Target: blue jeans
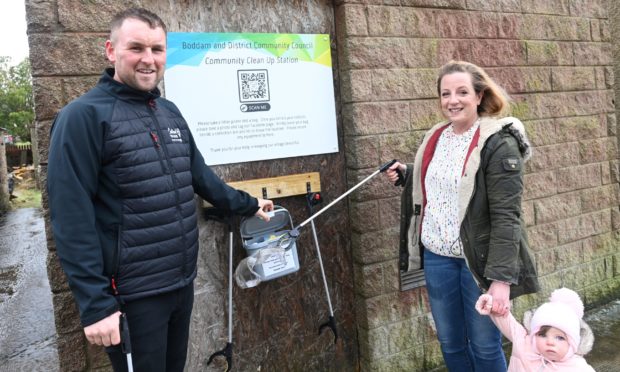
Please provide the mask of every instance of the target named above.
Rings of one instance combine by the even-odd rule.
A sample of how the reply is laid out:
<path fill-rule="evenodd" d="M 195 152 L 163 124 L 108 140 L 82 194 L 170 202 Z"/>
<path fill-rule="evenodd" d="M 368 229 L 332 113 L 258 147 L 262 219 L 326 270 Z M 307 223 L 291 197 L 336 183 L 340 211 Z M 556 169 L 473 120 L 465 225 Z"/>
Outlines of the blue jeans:
<path fill-rule="evenodd" d="M 505 356 L 502 349 L 501 340 L 501 334 L 489 317 L 478 314 L 474 307 L 481 292 L 466 264 L 464 259 L 447 257 L 438 255 L 424 249 L 424 270 L 432 314 L 434 319 L 442 352 L 447 368 L 452 372 L 470 371 L 483 372 L 505 372 L 507 368 Z"/>

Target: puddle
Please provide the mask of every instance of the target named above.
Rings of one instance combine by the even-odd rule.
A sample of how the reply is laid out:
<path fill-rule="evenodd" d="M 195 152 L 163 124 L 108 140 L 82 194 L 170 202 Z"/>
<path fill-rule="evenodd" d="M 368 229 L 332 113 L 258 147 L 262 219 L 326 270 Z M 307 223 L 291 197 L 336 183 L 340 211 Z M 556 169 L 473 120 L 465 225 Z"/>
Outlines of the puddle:
<path fill-rule="evenodd" d="M 604 372 L 608 371 L 613 372 L 620 371 L 620 353 L 617 351 L 620 350 L 620 300 L 616 300 L 606 305 L 588 312 L 585 317 L 585 320 L 592 329 L 595 337 L 593 349 L 586 357 L 589 363 L 599 372 Z"/>

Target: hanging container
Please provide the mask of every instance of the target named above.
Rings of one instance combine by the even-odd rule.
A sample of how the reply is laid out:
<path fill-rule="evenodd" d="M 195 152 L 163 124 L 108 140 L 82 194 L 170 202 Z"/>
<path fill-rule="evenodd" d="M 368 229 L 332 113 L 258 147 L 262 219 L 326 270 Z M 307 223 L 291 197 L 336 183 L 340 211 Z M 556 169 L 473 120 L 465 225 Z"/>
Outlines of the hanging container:
<path fill-rule="evenodd" d="M 274 210 L 269 213 L 271 219 L 267 222 L 255 216 L 242 219 L 240 226 L 240 234 L 243 240 L 243 246 L 247 253 L 248 257 L 259 257 L 252 269 L 260 277 L 260 281 L 267 281 L 299 271 L 299 263 L 296 244 L 296 240 L 291 240 L 288 233 L 293 227 L 293 222 L 288 211 L 282 207 L 276 206 Z"/>

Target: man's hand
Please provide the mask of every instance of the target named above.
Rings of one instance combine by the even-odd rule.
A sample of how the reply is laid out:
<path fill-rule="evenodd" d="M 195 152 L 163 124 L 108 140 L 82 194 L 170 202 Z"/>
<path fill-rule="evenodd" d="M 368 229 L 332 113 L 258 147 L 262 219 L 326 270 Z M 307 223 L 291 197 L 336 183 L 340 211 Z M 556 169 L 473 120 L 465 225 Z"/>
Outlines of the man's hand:
<path fill-rule="evenodd" d="M 255 215 L 256 216 L 262 219 L 267 223 L 270 219 L 266 212 L 272 211 L 274 208 L 273 202 L 270 200 L 258 198 L 257 197 L 259 208 Z"/>
<path fill-rule="evenodd" d="M 91 344 L 105 346 L 117 345 L 121 342 L 120 336 L 119 323 L 120 311 L 118 311 L 113 314 L 91 325 L 84 328 L 84 332 L 87 339 Z"/>

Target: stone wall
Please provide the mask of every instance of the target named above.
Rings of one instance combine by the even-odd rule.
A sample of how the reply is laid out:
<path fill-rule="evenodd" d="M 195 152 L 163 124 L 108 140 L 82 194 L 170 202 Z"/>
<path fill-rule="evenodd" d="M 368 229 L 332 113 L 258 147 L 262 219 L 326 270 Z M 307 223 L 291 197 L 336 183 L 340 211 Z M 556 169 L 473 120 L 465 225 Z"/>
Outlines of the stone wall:
<path fill-rule="evenodd" d="M 608 0 L 502 0 L 494 1 L 446 0 L 336 0 L 336 13 L 345 150 L 347 159 L 347 179 L 350 185 L 381 163 L 392 158 L 411 162 L 424 132 L 441 118 L 436 95 L 436 68 L 451 59 L 462 59 L 481 65 L 514 99 L 513 115 L 523 120 L 534 149 L 525 175 L 524 212 L 543 290 L 540 294 L 519 299 L 514 306 L 517 313 L 534 306 L 549 295 L 551 290 L 563 286 L 578 290 L 589 308 L 620 295 L 618 239 L 618 160 L 617 131 L 614 101 L 614 64 Z M 378 177 L 353 197 L 349 208 L 354 262 L 357 319 L 362 370 L 377 371 L 429 370 L 442 362 L 429 313 L 428 299 L 424 288 L 400 292 L 397 265 L 399 190 Z"/>
<path fill-rule="evenodd" d="M 2 215 L 10 209 L 10 199 L 8 183 L 8 170 L 6 154 L 6 145 L 4 142 L 4 131 L 0 128 L 0 215 Z"/>
<path fill-rule="evenodd" d="M 617 57 L 620 14 L 616 3 L 604 0 L 353 0 L 115 1 L 26 0 L 42 175 L 45 180 L 48 136 L 52 118 L 59 108 L 94 85 L 106 63 L 103 50 L 110 15 L 128 5 L 146 5 L 161 15 L 171 31 L 329 33 L 333 39 L 332 46 L 341 153 L 214 167 L 227 182 L 320 170 L 324 200 L 331 201 L 392 157 L 410 162 L 425 131 L 441 118 L 435 91 L 436 68 L 451 59 L 463 59 L 482 65 L 514 98 L 513 115 L 524 121 L 535 153 L 526 168 L 524 206 L 531 247 L 537 259 L 543 292 L 515 301 L 517 314 L 541 302 L 555 288 L 566 285 L 580 292 L 589 307 L 620 297 L 618 239 L 618 153 L 614 81 L 620 76 Z M 317 335 L 317 328 L 327 314 L 318 267 L 309 234 L 303 234 L 299 246 L 301 266 L 300 272 L 246 291 L 235 287 L 234 362 L 237 370 L 352 370 L 375 371 L 431 370 L 442 363 L 424 287 L 401 292 L 397 265 L 399 190 L 377 177 L 316 220 L 341 339 L 335 346 L 329 334 Z M 227 234 L 222 226 L 200 220 L 201 248 L 187 370 L 205 370 L 205 359 L 226 343 Z M 85 344 L 74 305 L 56 256 L 48 223 L 48 271 L 53 292 L 62 370 L 95 370 L 108 368 L 104 354 Z M 296 222 L 305 219 L 304 200 L 289 198 L 277 201 L 291 211 Z M 237 242 L 236 262 L 244 256 Z M 212 370 L 223 368 L 220 360 Z"/>
<path fill-rule="evenodd" d="M 103 55 L 110 17 L 119 10 L 132 5 L 145 6 L 159 14 L 167 24 L 169 31 L 215 32 L 327 33 L 335 40 L 333 4 L 329 0 L 255 1 L 116 1 L 26 0 L 29 38 L 33 71 L 37 135 L 40 142 L 41 170 L 43 183 L 45 179 L 50 126 L 58 109 L 93 86 L 107 63 Z M 245 370 L 353 370 L 357 364 L 357 341 L 353 313 L 352 263 L 345 203 L 340 203 L 316 220 L 323 258 L 340 338 L 336 345 L 329 331 L 318 334 L 318 326 L 327 320 L 329 313 L 313 242 L 309 230 L 303 233 L 297 245 L 301 269 L 296 273 L 243 291 L 234 285 L 234 370 Z M 209 355 L 225 346 L 227 339 L 228 235 L 224 226 L 202 220 L 199 224 L 201 240 L 198 277 L 195 282 L 195 302 L 187 370 L 223 370 L 224 358 L 218 358 L 210 367 L 205 366 Z M 49 253 L 48 272 L 53 294 L 61 369 L 75 371 L 109 369 L 107 359 L 100 349 L 92 347 L 85 342 L 74 303 L 58 261 L 49 225 L 49 217 L 46 218 Z M 330 201 L 345 191 L 344 152 L 339 153 L 213 167 L 226 182 L 320 171 L 323 198 Z M 275 200 L 290 211 L 297 224 L 307 217 L 304 196 Z M 237 234 L 235 234 L 235 263 L 245 257 Z M 332 42 L 335 78 L 337 82 L 336 42 Z M 44 205 L 47 211 L 47 200 L 44 194 Z"/>

